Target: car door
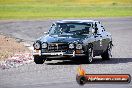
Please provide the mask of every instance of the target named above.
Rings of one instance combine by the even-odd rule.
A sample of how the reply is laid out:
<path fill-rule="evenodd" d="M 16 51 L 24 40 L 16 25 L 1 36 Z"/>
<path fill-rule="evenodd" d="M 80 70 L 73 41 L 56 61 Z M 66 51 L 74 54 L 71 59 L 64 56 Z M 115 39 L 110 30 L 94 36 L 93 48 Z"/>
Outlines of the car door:
<path fill-rule="evenodd" d="M 103 26 L 101 24 L 101 29 L 100 27 L 102 34 L 101 32 L 102 36 L 102 48 L 104 52 L 107 48 L 110 41 L 109 35 L 105 30 Z"/>
<path fill-rule="evenodd" d="M 102 51 L 103 53 L 103 36 L 99 26 L 100 26 L 99 22 L 94 23 L 96 24 L 95 29 L 95 33 L 94 37 L 96 42 L 95 45 L 95 51 L 98 56 Z"/>

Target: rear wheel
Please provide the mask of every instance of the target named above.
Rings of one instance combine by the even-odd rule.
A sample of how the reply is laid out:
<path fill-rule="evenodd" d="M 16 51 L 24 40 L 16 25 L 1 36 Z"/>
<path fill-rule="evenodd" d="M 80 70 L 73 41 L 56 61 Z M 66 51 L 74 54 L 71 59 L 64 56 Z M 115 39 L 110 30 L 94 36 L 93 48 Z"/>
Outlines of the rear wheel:
<path fill-rule="evenodd" d="M 110 60 L 110 59 L 112 56 L 111 52 L 112 50 L 112 44 L 110 43 L 109 42 L 108 47 L 106 50 L 101 56 L 103 60 Z"/>
<path fill-rule="evenodd" d="M 90 63 L 88 64 L 92 63 L 93 59 L 93 48 L 91 44 L 90 46 L 88 46 L 86 55 L 85 59 L 85 63 Z"/>
<path fill-rule="evenodd" d="M 34 62 L 37 64 L 43 64 L 44 63 L 46 59 L 40 56 L 34 56 Z"/>

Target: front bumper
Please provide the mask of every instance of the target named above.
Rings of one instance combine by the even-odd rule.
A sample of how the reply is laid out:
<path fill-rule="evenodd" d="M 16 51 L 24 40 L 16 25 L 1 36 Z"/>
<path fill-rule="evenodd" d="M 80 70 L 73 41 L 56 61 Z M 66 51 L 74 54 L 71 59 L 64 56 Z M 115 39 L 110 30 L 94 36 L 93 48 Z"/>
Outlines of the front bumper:
<path fill-rule="evenodd" d="M 86 54 L 80 53 L 76 53 L 74 50 L 72 53 L 60 52 L 56 52 L 46 53 L 42 53 L 41 50 L 34 50 L 33 52 L 33 56 L 37 56 L 35 55 L 40 56 L 44 56 L 42 55 L 47 56 L 73 56 L 71 57 L 80 56 L 84 56 Z"/>

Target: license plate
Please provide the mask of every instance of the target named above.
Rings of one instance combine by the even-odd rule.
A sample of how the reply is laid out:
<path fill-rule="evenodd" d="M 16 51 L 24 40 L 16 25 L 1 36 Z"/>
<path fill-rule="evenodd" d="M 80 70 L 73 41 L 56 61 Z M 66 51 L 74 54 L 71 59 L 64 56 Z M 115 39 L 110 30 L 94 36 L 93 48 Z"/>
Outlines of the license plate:
<path fill-rule="evenodd" d="M 54 52 L 56 53 L 51 53 L 51 55 L 63 55 L 63 52 Z"/>

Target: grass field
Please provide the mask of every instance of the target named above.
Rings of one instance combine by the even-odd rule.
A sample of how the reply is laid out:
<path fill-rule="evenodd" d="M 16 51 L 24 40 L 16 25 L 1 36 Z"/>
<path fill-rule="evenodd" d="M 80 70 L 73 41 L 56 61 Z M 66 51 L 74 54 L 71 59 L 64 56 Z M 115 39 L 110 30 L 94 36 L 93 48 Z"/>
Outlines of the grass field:
<path fill-rule="evenodd" d="M 0 0 L 0 19 L 39 19 L 56 18 L 79 18 L 96 17 L 121 17 L 132 16 L 132 0 Z"/>

